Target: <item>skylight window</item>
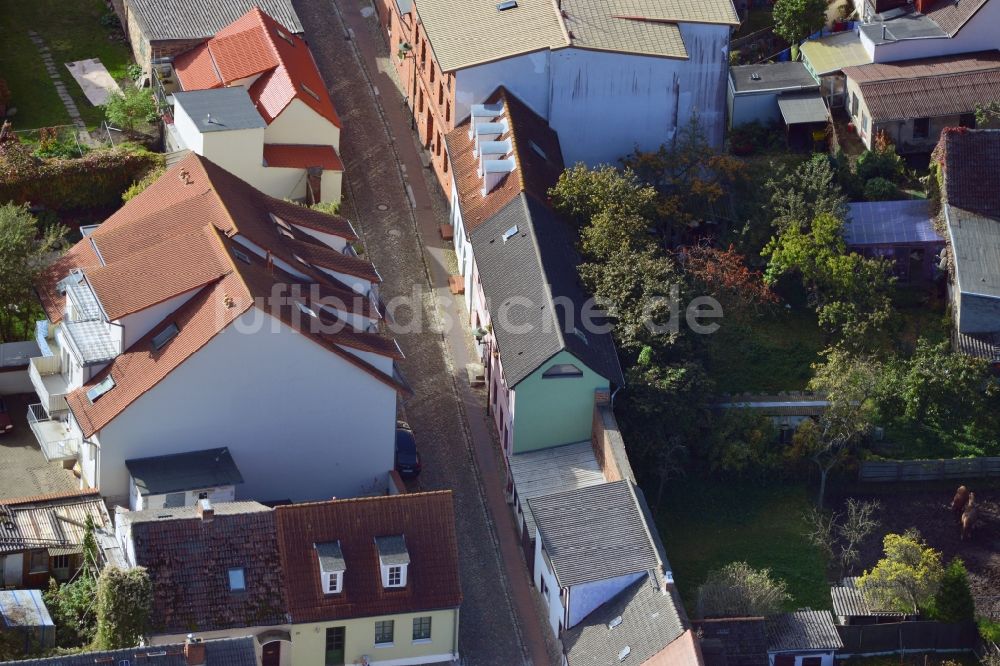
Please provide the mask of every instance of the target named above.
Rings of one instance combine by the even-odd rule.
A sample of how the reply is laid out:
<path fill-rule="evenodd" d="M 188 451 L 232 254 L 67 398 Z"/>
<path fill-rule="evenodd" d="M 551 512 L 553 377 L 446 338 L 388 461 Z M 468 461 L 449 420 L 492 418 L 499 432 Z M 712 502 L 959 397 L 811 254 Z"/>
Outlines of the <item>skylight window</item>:
<path fill-rule="evenodd" d="M 518 226 L 516 225 L 506 231 L 503 235 L 503 241 L 506 243 L 510 239 L 514 237 L 518 232 Z"/>
<path fill-rule="evenodd" d="M 536 143 L 532 140 L 529 140 L 529 144 L 530 148 L 544 160 L 548 161 L 547 155 L 541 147 Z"/>
<path fill-rule="evenodd" d="M 228 572 L 229 591 L 238 592 L 246 591 L 245 574 L 244 568 L 240 567 L 238 568 L 230 568 Z"/>
<path fill-rule="evenodd" d="M 304 92 L 312 97 L 317 101 L 321 100 L 318 93 L 314 91 L 305 84 L 300 82 L 300 86 Z"/>
<path fill-rule="evenodd" d="M 271 218 L 274 222 L 274 223 L 280 227 L 290 231 L 291 229 L 287 222 L 276 216 L 271 213 Z"/>
<path fill-rule="evenodd" d="M 575 327 L 574 326 L 572 333 L 579 339 L 586 344 L 589 344 L 589 341 L 586 335 L 582 331 Z"/>
<path fill-rule="evenodd" d="M 313 310 L 301 302 L 296 300 L 296 305 L 301 312 L 315 318 L 318 317 L 317 313 Z"/>
<path fill-rule="evenodd" d="M 159 350 L 178 334 L 179 329 L 176 323 L 171 323 L 152 338 L 152 346 L 154 350 Z"/>
<path fill-rule="evenodd" d="M 115 387 L 115 382 L 110 374 L 99 383 L 87 391 L 87 397 L 92 404 L 96 403 L 97 400 Z"/>
<path fill-rule="evenodd" d="M 293 46 L 295 45 L 290 35 L 285 32 L 279 28 L 275 28 L 275 31 L 278 36 Z"/>
<path fill-rule="evenodd" d="M 236 258 L 245 263 L 250 264 L 250 260 L 249 256 L 245 253 L 237 249 L 233 249 L 233 253 Z"/>
<path fill-rule="evenodd" d="M 501 12 L 504 11 L 516 8 L 518 4 L 516 0 L 506 0 L 497 4 L 497 10 Z"/>

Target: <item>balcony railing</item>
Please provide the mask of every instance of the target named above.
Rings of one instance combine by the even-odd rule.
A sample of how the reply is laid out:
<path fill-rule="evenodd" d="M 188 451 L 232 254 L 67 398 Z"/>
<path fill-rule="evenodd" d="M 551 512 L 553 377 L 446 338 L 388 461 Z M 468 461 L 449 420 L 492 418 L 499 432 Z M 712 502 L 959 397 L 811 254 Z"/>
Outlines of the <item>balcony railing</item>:
<path fill-rule="evenodd" d="M 67 411 L 68 407 L 65 398 L 69 391 L 68 385 L 61 374 L 61 365 L 59 356 L 42 356 L 29 359 L 29 376 L 34 389 L 47 413 Z"/>
<path fill-rule="evenodd" d="M 81 438 L 74 435 L 67 421 L 52 418 L 41 403 L 29 404 L 27 418 L 30 426 L 46 459 L 51 462 L 73 459 L 77 457 L 80 448 Z"/>

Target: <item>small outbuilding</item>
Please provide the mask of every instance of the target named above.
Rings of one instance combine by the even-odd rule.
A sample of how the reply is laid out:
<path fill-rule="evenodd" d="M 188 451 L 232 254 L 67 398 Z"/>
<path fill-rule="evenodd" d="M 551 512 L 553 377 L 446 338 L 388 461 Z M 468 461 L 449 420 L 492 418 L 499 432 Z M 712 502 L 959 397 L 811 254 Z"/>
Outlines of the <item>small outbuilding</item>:
<path fill-rule="evenodd" d="M 243 483 L 243 479 L 228 448 L 223 447 L 145 458 L 127 460 L 125 464 L 130 473 L 130 509 L 134 511 L 194 506 L 202 499 L 207 499 L 214 503 L 235 501 L 235 487 Z"/>
<path fill-rule="evenodd" d="M 767 64 L 730 67 L 727 99 L 729 115 L 729 127 L 736 127 L 756 121 L 764 125 L 775 124 L 783 120 L 783 111 L 779 102 L 782 96 L 804 93 L 816 93 L 820 85 L 801 62 L 780 62 Z"/>
<path fill-rule="evenodd" d="M 42 598 L 41 590 L 17 590 L 0 590 L 0 632 L 19 634 L 23 645 L 22 653 L 26 656 L 50 649 L 55 645 L 55 625 Z"/>
<path fill-rule="evenodd" d="M 832 586 L 830 590 L 833 611 L 838 625 L 865 625 L 900 622 L 907 619 L 915 619 L 911 616 L 907 616 L 894 610 L 881 608 L 868 597 L 857 585 L 858 577 L 844 577 L 840 585 Z"/>
<path fill-rule="evenodd" d="M 768 643 L 768 657 L 770 666 L 833 666 L 836 652 L 843 647 L 832 613 L 828 611 L 803 610 L 769 617 L 766 623 Z"/>
<path fill-rule="evenodd" d="M 886 258 L 894 263 L 894 271 L 900 282 L 932 281 L 936 273 L 940 255 L 945 246 L 945 239 L 935 230 L 931 220 L 930 205 L 927 200 L 903 200 L 899 201 L 863 202 L 849 204 L 848 219 L 844 226 L 844 239 L 848 248 L 866 256 Z"/>

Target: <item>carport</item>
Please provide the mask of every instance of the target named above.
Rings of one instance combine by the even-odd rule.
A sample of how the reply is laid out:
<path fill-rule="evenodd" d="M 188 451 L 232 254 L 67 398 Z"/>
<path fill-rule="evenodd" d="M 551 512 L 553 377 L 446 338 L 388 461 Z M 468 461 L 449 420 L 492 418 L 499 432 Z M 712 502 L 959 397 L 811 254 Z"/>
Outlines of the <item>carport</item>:
<path fill-rule="evenodd" d="M 824 151 L 827 138 L 827 126 L 829 122 L 829 112 L 819 90 L 785 93 L 779 96 L 778 104 L 786 129 L 786 137 L 789 147 L 795 150 L 810 151 Z"/>

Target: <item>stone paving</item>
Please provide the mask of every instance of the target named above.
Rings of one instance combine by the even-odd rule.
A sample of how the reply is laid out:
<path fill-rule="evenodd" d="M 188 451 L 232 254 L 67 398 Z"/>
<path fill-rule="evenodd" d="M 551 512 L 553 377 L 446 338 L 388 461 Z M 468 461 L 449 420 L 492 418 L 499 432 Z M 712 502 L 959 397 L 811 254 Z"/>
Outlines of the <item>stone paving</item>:
<path fill-rule="evenodd" d="M 463 327 L 462 302 L 451 298 L 446 285 L 454 260 L 446 244 L 437 237 L 438 224 L 447 221 L 447 203 L 422 166 L 399 94 L 376 60 L 387 56 L 369 3 L 349 0 L 293 0 L 309 42 L 344 125 L 341 147 L 345 168 L 343 212 L 362 234 L 366 252 L 384 279 L 382 294 L 387 303 L 399 295 L 411 297 L 408 304 L 389 312 L 398 324 L 412 324 L 396 337 L 406 357 L 399 365 L 415 393 L 402 406 L 422 452 L 423 472 L 415 486 L 419 489 L 450 489 L 454 492 L 464 600 L 462 607 L 459 647 L 464 663 L 504 666 L 554 664 L 554 643 L 545 639 L 546 626 L 539 616 L 504 492 L 501 455 L 485 422 L 483 394 L 470 388 L 465 377 L 465 364 L 474 354 Z"/>
<path fill-rule="evenodd" d="M 14 424 L 14 429 L 0 437 L 0 500 L 71 491 L 79 488 L 79 482 L 73 474 L 58 464 L 46 461 L 27 422 L 26 416 L 28 403 L 38 400 L 32 395 L 6 395 L 4 399 Z"/>
<path fill-rule="evenodd" d="M 86 125 L 75 102 L 68 92 L 48 46 L 39 34 L 33 31 L 28 31 L 29 37 L 39 51 L 47 72 L 52 81 L 61 100 L 74 125 L 86 135 Z"/>

